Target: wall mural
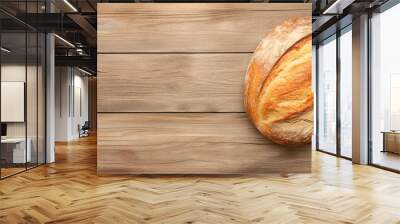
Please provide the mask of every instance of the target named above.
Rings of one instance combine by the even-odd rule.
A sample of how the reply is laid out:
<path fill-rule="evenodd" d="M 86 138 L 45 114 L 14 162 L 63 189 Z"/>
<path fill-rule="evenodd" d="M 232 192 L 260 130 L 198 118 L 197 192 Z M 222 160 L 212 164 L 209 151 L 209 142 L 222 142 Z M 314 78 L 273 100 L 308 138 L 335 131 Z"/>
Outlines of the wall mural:
<path fill-rule="evenodd" d="M 300 18 L 292 18 L 284 22 L 278 26 L 263 39 L 255 51 L 248 68 L 245 81 L 244 103 L 249 117 L 252 122 L 265 137 L 274 142 L 281 145 L 296 146 L 310 143 L 313 129 L 313 94 L 311 86 L 312 78 L 312 52 L 311 17 L 302 17 Z"/>
<path fill-rule="evenodd" d="M 312 129 L 311 56 L 311 18 L 302 18 L 311 15 L 312 4 L 228 3 L 197 3 L 135 4 L 99 3 L 98 8 L 98 67 L 97 80 L 98 94 L 97 171 L 99 175 L 120 174 L 233 174 L 306 173 L 311 172 L 311 146 L 305 143 L 310 142 Z M 254 123 L 268 138 L 264 137 L 249 121 L 243 102 L 244 78 L 247 70 L 246 108 Z M 266 39 L 259 43 L 269 33 Z"/>

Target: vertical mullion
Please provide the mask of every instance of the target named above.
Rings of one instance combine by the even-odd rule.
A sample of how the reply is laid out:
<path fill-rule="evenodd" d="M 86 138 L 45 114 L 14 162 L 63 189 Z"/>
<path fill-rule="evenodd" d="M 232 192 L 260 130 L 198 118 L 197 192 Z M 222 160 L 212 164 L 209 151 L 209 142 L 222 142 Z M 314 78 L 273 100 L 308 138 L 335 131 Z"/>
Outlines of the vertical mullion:
<path fill-rule="evenodd" d="M 36 166 L 38 166 L 39 162 L 39 118 L 39 78 L 38 80 L 39 72 L 39 30 L 37 30 L 36 33 L 36 60 L 37 58 L 36 65 L 36 114 L 37 112 L 36 117 Z M 39 0 L 37 0 L 36 3 L 36 13 L 39 14 Z"/>
<path fill-rule="evenodd" d="M 27 86 L 28 78 L 28 66 L 28 27 L 26 23 L 25 25 L 25 85 L 24 92 L 25 90 L 24 97 L 25 95 L 24 105 L 25 109 L 24 107 L 25 128 L 25 170 L 27 170 L 27 160 L 28 158 L 27 153 L 28 145 L 27 136 L 28 128 L 27 109 L 27 92 L 28 84 Z M 25 2 L 25 21 L 27 21 L 27 8 L 28 10 L 27 4 L 28 4 L 27 0 Z"/>
<path fill-rule="evenodd" d="M 367 74 L 367 99 L 368 104 L 367 106 L 368 110 L 367 113 L 367 117 L 368 121 L 367 128 L 368 135 L 367 140 L 368 141 L 367 148 L 368 152 L 367 161 L 368 164 L 373 164 L 372 132 L 372 76 L 372 65 L 371 61 L 372 51 L 372 30 L 371 25 L 372 13 L 370 10 L 368 13 L 368 19 L 367 24 L 368 22 L 367 28 L 368 26 L 367 35 L 367 44 L 368 48 L 367 59 L 367 67 L 368 65 Z"/>
<path fill-rule="evenodd" d="M 2 111 L 1 104 L 1 85 L 2 75 L 1 71 L 2 65 L 2 53 L 0 50 L 0 124 L 2 124 L 1 119 L 1 109 Z M 2 179 L 2 161 L 1 163 L 2 159 L 1 158 L 2 158 L 1 153 L 2 155 L 2 147 L 1 145 L 3 144 L 0 144 L 0 175 L 0 179 Z M 2 45 L 2 24 L 0 21 L 0 48 Z"/>
<path fill-rule="evenodd" d="M 70 69 L 66 70 L 68 71 L 68 118 L 72 117 L 71 116 L 71 67 L 66 67 Z"/>
<path fill-rule="evenodd" d="M 316 57 L 315 62 L 316 67 L 315 70 L 315 97 L 316 95 L 315 104 L 315 111 L 316 114 L 315 119 L 316 119 L 315 124 L 315 129 L 316 127 L 315 134 L 315 146 L 318 151 L 319 147 L 319 84 L 319 44 L 316 45 L 315 56 Z"/>
<path fill-rule="evenodd" d="M 73 116 L 72 121 L 75 117 L 75 67 L 72 67 L 72 81 L 71 79 L 72 83 L 71 91 L 72 97 L 71 95 L 72 99 L 72 118 Z M 73 121 L 72 122 L 73 124 Z"/>
<path fill-rule="evenodd" d="M 44 88 L 44 114 L 44 137 L 43 135 L 44 143 L 44 163 L 47 163 L 47 150 L 48 152 L 47 145 L 48 145 L 47 140 L 47 123 L 48 125 L 47 118 L 47 81 L 48 77 L 47 66 L 47 59 L 48 61 L 47 54 L 47 46 L 48 40 L 47 42 L 48 36 L 47 30 L 45 33 L 44 31 L 44 54 L 43 59 L 44 57 L 44 68 L 42 68 L 42 73 L 44 70 Z M 49 12 L 48 11 L 48 2 L 49 1 L 45 0 L 44 5 L 45 3 L 45 13 Z M 43 77 L 43 72 L 42 75 Z"/>
<path fill-rule="evenodd" d="M 339 27 L 337 27 L 336 36 L 336 152 L 337 156 L 341 157 L 341 113 L 340 115 L 341 109 L 340 107 L 341 97 L 340 85 L 341 81 L 341 75 L 340 54 L 340 37 L 341 33 L 339 29 Z"/>

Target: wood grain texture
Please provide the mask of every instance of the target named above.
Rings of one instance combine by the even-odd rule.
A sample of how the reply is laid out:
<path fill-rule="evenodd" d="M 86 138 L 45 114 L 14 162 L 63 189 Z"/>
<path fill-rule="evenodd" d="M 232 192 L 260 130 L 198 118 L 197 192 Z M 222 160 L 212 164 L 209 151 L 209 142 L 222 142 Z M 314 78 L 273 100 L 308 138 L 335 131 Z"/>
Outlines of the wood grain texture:
<path fill-rule="evenodd" d="M 313 164 L 312 173 L 287 175 L 270 174 L 266 175 L 206 176 L 115 176 L 99 177 L 96 173 L 96 138 L 89 137 L 62 144 L 56 144 L 56 163 L 47 164 L 13 177 L 0 181 L 0 224 L 35 223 L 60 224 L 112 224 L 116 223 L 127 224 L 261 224 L 400 224 L 400 175 L 369 166 L 353 164 L 350 161 L 319 152 L 312 151 Z"/>
<path fill-rule="evenodd" d="M 249 122 L 244 111 L 242 98 L 246 69 L 252 53 L 262 38 L 277 25 L 290 17 L 311 15 L 311 4 L 140 4 L 98 4 L 98 174 L 249 174 L 275 172 L 310 172 L 310 146 L 295 148 L 289 148 L 276 145 L 263 138 Z"/>
<path fill-rule="evenodd" d="M 310 171 L 310 145 L 302 148 L 294 148 L 282 147 L 265 140 L 249 122 L 244 113 L 179 113 L 107 113 L 98 115 L 98 174 L 226 174 L 282 172 L 296 173 Z"/>
<path fill-rule="evenodd" d="M 212 4 L 137 4 L 105 4 L 98 4 L 98 53 L 117 52 L 253 52 L 262 38 L 277 25 L 292 16 L 311 16 L 311 4 L 234 4 L 230 3 Z"/>
<path fill-rule="evenodd" d="M 244 77 L 251 54 L 99 54 L 98 59 L 98 112 L 243 112 L 243 89 Z"/>

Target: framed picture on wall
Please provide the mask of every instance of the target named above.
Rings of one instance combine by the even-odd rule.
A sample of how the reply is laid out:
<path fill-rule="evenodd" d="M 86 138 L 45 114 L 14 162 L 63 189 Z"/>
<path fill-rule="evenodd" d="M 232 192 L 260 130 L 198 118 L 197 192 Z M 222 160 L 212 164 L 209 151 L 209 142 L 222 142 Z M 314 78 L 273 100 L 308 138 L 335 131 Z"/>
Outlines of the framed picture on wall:
<path fill-rule="evenodd" d="M 1 122 L 24 122 L 24 115 L 25 109 L 24 111 L 25 93 L 25 82 L 1 82 Z"/>

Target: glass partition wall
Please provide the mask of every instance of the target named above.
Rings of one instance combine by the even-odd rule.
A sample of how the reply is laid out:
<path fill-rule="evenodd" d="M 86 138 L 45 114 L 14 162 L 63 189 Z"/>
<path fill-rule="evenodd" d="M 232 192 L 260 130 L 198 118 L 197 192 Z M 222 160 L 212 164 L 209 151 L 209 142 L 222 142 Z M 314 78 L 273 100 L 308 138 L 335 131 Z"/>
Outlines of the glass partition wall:
<path fill-rule="evenodd" d="M 1 54 L 0 61 L 1 71 L 0 75 L 1 87 L 1 103 L 0 107 L 1 133 L 0 156 L 0 178 L 2 179 L 15 174 L 45 163 L 45 49 L 45 35 L 26 24 L 13 18 L 12 14 L 0 12 L 0 36 Z M 43 9 L 39 1 L 18 1 L 18 9 L 24 12 L 36 13 Z M 0 6 L 7 3 L 3 2 Z"/>
<path fill-rule="evenodd" d="M 400 18 L 400 4 L 398 4 L 380 13 L 373 14 L 371 21 L 371 63 L 370 86 L 370 139 L 371 143 L 370 147 L 370 163 L 374 165 L 393 170 L 400 171 L 400 75 L 400 64 L 398 58 L 398 52 L 400 52 L 400 34 L 397 29 Z"/>
<path fill-rule="evenodd" d="M 339 118 L 340 122 L 340 156 L 348 158 L 352 158 L 352 38 L 351 25 L 341 31 L 341 35 L 339 39 L 340 43 L 339 56 L 340 54 L 339 61 L 340 75 L 339 90 L 340 104 L 339 108 L 340 114 Z"/>
<path fill-rule="evenodd" d="M 319 150 L 331 153 L 336 153 L 337 130 L 336 127 L 336 92 L 337 88 L 336 81 L 337 83 L 336 60 L 336 36 L 333 36 L 322 42 L 318 47 L 317 53 L 318 57 L 318 90 L 318 121 L 318 144 L 317 146 Z"/>
<path fill-rule="evenodd" d="M 26 33 L 23 31 L 1 33 L 1 45 L 2 49 L 1 56 L 1 108 L 1 142 L 0 146 L 1 154 L 1 178 L 26 170 L 26 165 L 25 161 L 27 156 L 26 153 L 26 126 L 25 111 L 26 77 Z"/>
<path fill-rule="evenodd" d="M 368 75 L 368 132 L 369 136 L 368 143 L 368 164 L 395 171 L 400 173 L 400 102 L 399 98 L 400 92 L 400 64 L 397 56 L 400 51 L 400 32 L 396 29 L 400 20 L 400 4 L 396 1 L 388 1 L 369 13 L 369 25 L 368 38 L 369 42 Z M 336 35 L 316 45 L 317 51 L 316 57 L 317 67 L 317 101 L 316 113 L 317 117 L 316 144 L 318 150 L 326 152 L 350 159 L 352 155 L 352 56 L 352 35 L 351 25 L 339 31 Z"/>
<path fill-rule="evenodd" d="M 351 138 L 352 128 L 352 68 L 352 43 L 351 24 L 334 35 L 321 42 L 317 46 L 316 60 L 317 62 L 317 97 L 316 102 L 317 128 L 316 148 L 320 151 L 350 159 L 352 156 Z"/>

